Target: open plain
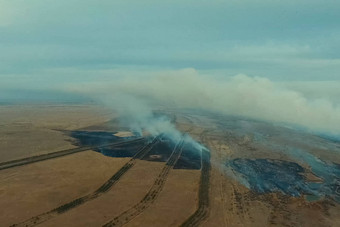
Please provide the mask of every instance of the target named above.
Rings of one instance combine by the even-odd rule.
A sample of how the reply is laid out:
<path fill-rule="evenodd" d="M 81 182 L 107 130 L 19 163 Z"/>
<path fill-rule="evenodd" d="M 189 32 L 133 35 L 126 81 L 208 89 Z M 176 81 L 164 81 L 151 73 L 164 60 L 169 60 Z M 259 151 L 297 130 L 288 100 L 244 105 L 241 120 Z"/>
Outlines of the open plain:
<path fill-rule="evenodd" d="M 118 123 L 117 116 L 97 106 L 74 105 L 56 106 L 1 106 L 0 113 L 1 126 L 0 131 L 0 166 L 10 161 L 72 149 L 79 147 L 83 151 L 0 170 L 0 226 L 188 226 L 340 226 L 340 142 L 273 124 L 229 116 L 230 117 L 192 111 L 158 110 L 156 114 L 162 114 L 168 116 L 180 132 L 190 135 L 194 140 L 204 146 L 200 149 L 194 148 L 184 140 L 174 143 L 163 135 L 152 137 L 145 133 L 141 141 L 131 132 L 126 132 L 127 128 Z M 119 144 L 120 140 L 129 143 Z"/>

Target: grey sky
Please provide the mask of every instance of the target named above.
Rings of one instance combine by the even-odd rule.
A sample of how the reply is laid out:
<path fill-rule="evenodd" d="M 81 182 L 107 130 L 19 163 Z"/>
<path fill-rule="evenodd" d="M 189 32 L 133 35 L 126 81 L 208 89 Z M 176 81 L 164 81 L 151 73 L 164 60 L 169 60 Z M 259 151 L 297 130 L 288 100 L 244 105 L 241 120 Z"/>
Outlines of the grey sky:
<path fill-rule="evenodd" d="M 301 80 L 340 80 L 340 1 L 322 0 L 302 0 L 298 1 L 288 0 L 234 0 L 220 1 L 216 0 L 202 1 L 147 1 L 127 0 L 121 1 L 103 0 L 99 1 L 79 0 L 0 0 L 0 77 L 4 87 L 16 84 L 33 84 L 39 87 L 51 83 L 61 83 L 96 80 L 102 76 L 107 77 L 110 71 L 118 68 L 120 72 L 132 70 L 176 70 L 184 68 L 194 68 L 199 71 L 222 76 L 229 76 L 242 73 L 252 76 L 260 76 L 280 81 Z M 115 73 L 112 77 L 119 75 Z"/>

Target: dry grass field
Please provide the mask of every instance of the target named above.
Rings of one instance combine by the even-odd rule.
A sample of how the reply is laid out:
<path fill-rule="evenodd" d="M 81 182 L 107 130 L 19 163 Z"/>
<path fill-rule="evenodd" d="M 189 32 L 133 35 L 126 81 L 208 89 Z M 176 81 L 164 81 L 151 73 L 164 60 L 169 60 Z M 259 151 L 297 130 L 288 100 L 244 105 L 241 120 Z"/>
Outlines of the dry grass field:
<path fill-rule="evenodd" d="M 167 115 L 176 116 L 175 121 L 176 127 L 182 132 L 187 133 L 206 147 L 211 152 L 202 154 L 200 161 L 200 169 L 173 168 L 184 155 L 183 147 L 162 148 L 162 142 L 157 140 L 142 143 L 139 152 L 134 155 L 123 157 L 111 157 L 92 150 L 85 151 L 37 162 L 0 170 L 0 226 L 143 226 L 282 226 L 340 226 L 340 204 L 327 197 L 312 201 L 303 196 L 291 196 L 287 193 L 273 192 L 259 193 L 249 188 L 237 177 L 236 170 L 224 164 L 229 160 L 242 159 L 261 160 L 265 159 L 289 161 L 293 160 L 292 156 L 271 150 L 268 141 L 289 141 L 284 134 L 284 129 L 271 131 L 259 123 L 249 125 L 243 122 L 241 126 L 233 125 L 236 120 L 224 120 L 217 116 L 177 113 L 169 111 Z M 115 116 L 108 111 L 92 106 L 1 106 L 0 111 L 0 141 L 1 162 L 78 147 L 76 138 L 71 136 L 64 131 L 86 130 L 90 132 L 107 131 L 113 132 L 126 130 L 115 123 Z M 337 145 L 331 144 L 323 147 L 311 145 L 311 154 L 319 154 L 319 158 L 331 160 L 336 164 L 340 164 Z M 306 175 L 308 181 L 319 182 L 321 178 L 313 174 L 311 169 Z M 256 133 L 247 133 L 251 132 L 265 130 L 266 139 L 262 140 Z M 308 146 L 294 141 L 302 148 Z M 117 135 L 130 135 L 127 131 Z M 308 169 L 308 165 L 301 163 L 302 167 Z M 163 162 L 154 160 L 163 157 Z"/>

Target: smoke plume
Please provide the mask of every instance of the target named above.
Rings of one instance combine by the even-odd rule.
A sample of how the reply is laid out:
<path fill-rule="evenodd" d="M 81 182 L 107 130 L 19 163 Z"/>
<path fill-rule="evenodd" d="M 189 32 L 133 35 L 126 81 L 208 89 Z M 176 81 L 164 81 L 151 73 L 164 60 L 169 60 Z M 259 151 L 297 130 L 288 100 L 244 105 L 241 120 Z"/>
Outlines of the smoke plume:
<path fill-rule="evenodd" d="M 221 78 L 202 75 L 198 74 L 193 68 L 179 71 L 157 75 L 145 76 L 127 76 L 109 81 L 87 84 L 83 84 L 79 91 L 95 97 L 106 97 L 106 104 L 111 106 L 117 110 L 122 110 L 121 114 L 135 119 L 133 122 L 134 127 L 147 128 L 152 132 L 157 132 L 167 130 L 173 131 L 170 123 L 161 119 L 153 120 L 153 124 L 149 124 L 152 114 L 149 108 L 145 108 L 145 106 L 157 106 L 181 108 L 190 108 L 201 109 L 223 114 L 236 115 L 273 122 L 294 125 L 315 131 L 333 134 L 340 134 L 340 108 L 338 104 L 327 99 L 314 97 L 310 98 L 297 90 L 289 89 L 281 83 L 276 83 L 266 78 L 258 77 L 251 77 L 244 75 L 237 75 L 233 77 Z M 78 90 L 73 85 L 70 90 Z M 172 136 L 176 137 L 175 132 Z"/>
<path fill-rule="evenodd" d="M 99 101 L 103 103 L 106 106 L 112 108 L 112 111 L 118 113 L 121 124 L 130 128 L 131 131 L 140 135 L 145 131 L 155 137 L 162 134 L 164 137 L 169 139 L 175 143 L 178 143 L 182 139 L 187 143 L 191 144 L 197 149 L 201 150 L 204 147 L 198 143 L 194 140 L 188 135 L 184 134 L 177 130 L 169 117 L 164 115 L 155 115 L 151 107 L 147 103 L 142 100 L 130 95 L 124 94 L 117 94 L 113 96 L 108 95 L 97 97 Z"/>

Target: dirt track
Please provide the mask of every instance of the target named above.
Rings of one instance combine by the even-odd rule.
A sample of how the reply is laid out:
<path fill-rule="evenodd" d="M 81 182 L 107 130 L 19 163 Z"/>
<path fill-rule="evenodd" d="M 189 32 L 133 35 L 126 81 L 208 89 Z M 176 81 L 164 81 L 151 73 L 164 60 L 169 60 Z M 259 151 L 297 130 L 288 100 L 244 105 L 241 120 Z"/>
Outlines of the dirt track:
<path fill-rule="evenodd" d="M 85 196 L 72 201 L 47 212 L 31 218 L 21 223 L 12 225 L 13 226 L 25 226 L 25 227 L 38 225 L 60 214 L 68 211 L 85 203 L 98 197 L 102 194 L 108 191 L 114 184 L 118 182 L 123 175 L 135 164 L 135 160 L 144 157 L 152 148 L 155 144 L 159 142 L 159 137 L 156 137 L 152 142 L 148 144 L 138 151 L 136 155 L 132 158 L 117 172 L 107 181 L 99 188 L 94 192 Z"/>
<path fill-rule="evenodd" d="M 210 152 L 207 150 L 202 150 L 202 155 L 201 162 L 202 160 L 201 176 L 199 188 L 199 193 L 198 197 L 199 201 L 198 203 L 198 207 L 194 214 L 192 215 L 181 225 L 182 227 L 197 226 L 208 217 L 209 213 L 209 196 L 210 174 L 211 167 L 210 160 Z M 201 139 L 203 142 L 206 133 L 208 132 L 206 131 L 201 134 Z"/>
<path fill-rule="evenodd" d="M 104 227 L 115 226 L 122 226 L 130 221 L 141 213 L 151 205 L 156 199 L 159 194 L 162 190 L 168 175 L 170 171 L 176 163 L 181 154 L 183 145 L 183 140 L 177 144 L 163 169 L 156 179 L 154 183 L 149 191 L 146 195 L 140 202 L 121 214 L 113 219 L 113 220 L 105 224 Z"/>
<path fill-rule="evenodd" d="M 26 165 L 33 163 L 64 156 L 69 155 L 80 152 L 89 150 L 107 147 L 113 147 L 120 146 L 125 144 L 129 144 L 137 142 L 140 142 L 144 140 L 144 138 L 138 138 L 131 140 L 127 141 L 123 141 L 96 146 L 88 147 L 83 147 L 64 150 L 46 154 L 34 156 L 16 160 L 0 163 L 0 170 L 2 170 L 19 166 Z"/>

